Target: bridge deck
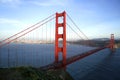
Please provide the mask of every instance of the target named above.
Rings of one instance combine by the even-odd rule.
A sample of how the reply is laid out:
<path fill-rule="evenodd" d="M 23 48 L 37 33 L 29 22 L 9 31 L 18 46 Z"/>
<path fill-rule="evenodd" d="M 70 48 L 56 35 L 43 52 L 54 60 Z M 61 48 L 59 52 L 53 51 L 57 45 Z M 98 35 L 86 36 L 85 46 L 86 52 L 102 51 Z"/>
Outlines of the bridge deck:
<path fill-rule="evenodd" d="M 86 71 L 89 72 L 84 76 L 83 77 L 79 76 L 81 75 L 75 76 L 75 80 L 78 80 L 78 79 L 81 80 L 120 80 L 120 75 L 119 77 L 120 73 L 120 61 L 119 63 L 120 59 L 120 48 L 116 49 L 117 50 L 113 53 L 111 53 L 104 58 L 106 59 L 101 60 L 100 63 L 99 62 L 96 66 L 89 68 L 91 69 Z M 78 74 L 84 74 L 82 73 L 78 72 L 80 73 Z M 77 79 L 76 78 L 77 76 Z"/>
<path fill-rule="evenodd" d="M 97 52 L 106 48 L 107 47 L 102 47 L 104 48 L 98 48 L 93 50 L 87 51 L 89 52 L 84 52 L 84 53 L 73 56 L 69 58 L 67 58 L 67 59 L 66 62 L 67 60 L 66 65 L 68 65 L 76 61 L 88 56 L 95 53 L 96 52 Z M 62 68 L 63 66 L 62 61 L 57 62 L 59 63 L 52 63 L 48 65 L 41 67 L 43 70 L 54 69 Z"/>

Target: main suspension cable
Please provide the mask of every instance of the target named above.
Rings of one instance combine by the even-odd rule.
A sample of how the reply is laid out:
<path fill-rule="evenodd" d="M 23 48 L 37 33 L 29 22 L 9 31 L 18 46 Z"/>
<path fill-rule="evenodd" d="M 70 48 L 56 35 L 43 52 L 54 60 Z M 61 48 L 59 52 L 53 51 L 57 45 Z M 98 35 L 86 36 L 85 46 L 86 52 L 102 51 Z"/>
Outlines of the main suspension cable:
<path fill-rule="evenodd" d="M 47 23 L 55 18 L 56 17 L 54 17 L 50 19 L 40 25 L 39 25 L 32 29 L 28 31 L 23 34 L 22 34 L 15 38 L 1 45 L 0 44 L 0 48 L 3 46 L 8 44 L 12 42 L 21 37 L 25 35 L 38 28 Z"/>
<path fill-rule="evenodd" d="M 79 28 L 72 19 L 67 13 L 67 15 L 68 17 L 78 30 L 87 38 L 88 41 L 89 39 Z"/>
<path fill-rule="evenodd" d="M 66 23 L 73 32 L 75 32 L 75 34 L 81 38 L 83 40 L 84 40 L 73 28 L 67 23 Z"/>
<path fill-rule="evenodd" d="M 9 37 L 9 38 L 2 40 L 0 43 L 1 44 L 6 41 L 22 33 L 28 30 L 29 29 L 30 29 L 36 26 L 37 25 L 38 25 L 43 22 L 52 17 L 53 16 L 55 15 L 53 14 L 43 20 L 29 27 L 24 30 L 21 31 L 16 34 L 14 34 L 14 35 Z"/>

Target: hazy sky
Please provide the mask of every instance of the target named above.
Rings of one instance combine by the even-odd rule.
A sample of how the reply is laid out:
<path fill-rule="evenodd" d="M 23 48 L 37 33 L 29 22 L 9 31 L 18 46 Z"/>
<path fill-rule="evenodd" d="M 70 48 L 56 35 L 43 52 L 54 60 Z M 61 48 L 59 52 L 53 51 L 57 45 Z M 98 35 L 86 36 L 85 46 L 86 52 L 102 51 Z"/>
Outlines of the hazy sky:
<path fill-rule="evenodd" d="M 113 33 L 118 37 L 120 37 L 120 0 L 0 0 L 0 36 L 7 35 L 7 34 L 11 35 L 26 28 L 26 24 L 27 25 L 33 24 L 43 19 L 56 12 L 61 12 L 65 10 L 72 18 L 83 32 L 90 38 L 97 37 L 109 37 L 110 34 Z"/>

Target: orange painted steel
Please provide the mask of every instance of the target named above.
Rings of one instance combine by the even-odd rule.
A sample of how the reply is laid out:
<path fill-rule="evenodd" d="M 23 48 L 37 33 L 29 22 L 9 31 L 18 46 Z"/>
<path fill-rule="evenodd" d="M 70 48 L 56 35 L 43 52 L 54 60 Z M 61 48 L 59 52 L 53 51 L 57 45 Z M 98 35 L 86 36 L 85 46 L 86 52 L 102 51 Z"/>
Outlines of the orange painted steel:
<path fill-rule="evenodd" d="M 99 48 L 92 50 L 91 50 L 87 52 L 82 53 L 68 58 L 66 60 L 66 65 L 65 63 L 66 66 L 73 63 L 74 62 L 75 62 L 84 58 L 95 53 L 99 51 L 107 48 L 108 47 L 101 47 L 103 48 Z M 52 63 L 42 67 L 40 68 L 44 70 L 55 69 L 64 68 L 64 66 L 62 62 L 62 61 L 63 60 L 59 61 L 56 63 Z"/>
<path fill-rule="evenodd" d="M 5 43 L 1 44 L 0 43 L 0 48 L 8 44 L 9 44 L 19 38 L 35 30 L 48 22 L 54 19 L 54 17 L 50 19 L 43 23 L 38 26 L 35 27 L 30 30 L 29 30 L 22 34 L 16 37 Z M 9 39 L 9 38 L 8 37 L 8 39 Z M 6 38 L 6 40 L 7 40 L 7 39 Z"/>
<path fill-rule="evenodd" d="M 110 46 L 110 48 L 113 52 L 114 50 L 114 34 L 111 34 Z"/>
<path fill-rule="evenodd" d="M 55 36 L 55 63 L 58 63 L 59 61 L 59 54 L 61 51 L 62 55 L 62 60 L 63 58 L 62 63 L 63 64 L 65 68 L 66 64 L 66 12 L 65 11 L 62 13 L 56 13 L 56 24 L 55 33 L 56 31 Z M 62 43 L 63 46 L 61 47 L 58 45 L 60 44 L 59 41 L 60 38 L 63 40 Z M 59 34 L 59 28 L 62 27 L 63 29 L 63 33 L 61 34 Z M 63 17 L 63 22 L 61 23 L 59 23 L 59 18 L 60 18 Z"/>
<path fill-rule="evenodd" d="M 32 28 L 46 20 L 53 16 L 54 14 L 50 16 L 39 22 L 23 30 L 17 33 L 12 36 L 11 36 L 8 38 L 7 38 L 0 42 L 0 44 L 14 37 L 15 37 L 20 34 Z"/>

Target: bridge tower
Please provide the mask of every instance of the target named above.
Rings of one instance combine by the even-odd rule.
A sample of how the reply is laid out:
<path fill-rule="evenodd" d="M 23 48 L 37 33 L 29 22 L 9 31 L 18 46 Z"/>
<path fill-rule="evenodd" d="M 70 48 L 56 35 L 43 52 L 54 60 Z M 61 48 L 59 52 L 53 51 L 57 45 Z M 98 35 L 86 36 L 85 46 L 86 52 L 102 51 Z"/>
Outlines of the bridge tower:
<path fill-rule="evenodd" d="M 57 63 L 59 60 L 59 54 L 61 51 L 62 55 L 62 63 L 64 68 L 66 68 L 66 12 L 65 11 L 62 13 L 56 13 L 56 22 L 55 35 L 55 62 Z M 59 41 L 60 39 L 64 40 L 62 42 L 62 46 L 63 47 L 59 46 L 60 45 Z M 61 26 L 62 30 L 61 35 L 60 33 L 60 29 L 59 29 Z M 60 23 L 60 17 L 62 19 L 62 23 Z"/>
<path fill-rule="evenodd" d="M 113 52 L 114 50 L 114 34 L 111 34 L 110 44 L 110 48 Z"/>

